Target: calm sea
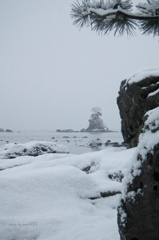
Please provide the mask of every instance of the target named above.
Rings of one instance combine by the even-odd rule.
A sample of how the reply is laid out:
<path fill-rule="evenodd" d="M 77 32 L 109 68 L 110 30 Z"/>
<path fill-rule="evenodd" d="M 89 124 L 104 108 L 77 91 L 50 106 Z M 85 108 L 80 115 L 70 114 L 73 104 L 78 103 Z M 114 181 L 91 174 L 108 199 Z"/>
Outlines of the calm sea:
<path fill-rule="evenodd" d="M 10 133 L 4 132 L 0 132 L 0 145 L 3 145 L 7 143 L 25 143 L 31 141 L 48 141 L 55 142 L 58 144 L 62 144 L 68 147 L 69 148 L 69 152 L 73 154 L 78 154 L 85 153 L 93 151 L 97 151 L 105 148 L 104 143 L 109 140 L 113 142 L 119 142 L 119 143 L 123 142 L 123 138 L 121 132 L 114 132 L 96 133 L 74 132 L 69 133 L 65 132 L 44 131 L 22 131 L 20 132 L 14 132 Z M 103 144 L 102 147 L 101 147 L 97 149 L 88 147 L 89 143 L 93 141 L 96 141 L 97 139 L 101 139 L 97 141 L 99 141 Z"/>

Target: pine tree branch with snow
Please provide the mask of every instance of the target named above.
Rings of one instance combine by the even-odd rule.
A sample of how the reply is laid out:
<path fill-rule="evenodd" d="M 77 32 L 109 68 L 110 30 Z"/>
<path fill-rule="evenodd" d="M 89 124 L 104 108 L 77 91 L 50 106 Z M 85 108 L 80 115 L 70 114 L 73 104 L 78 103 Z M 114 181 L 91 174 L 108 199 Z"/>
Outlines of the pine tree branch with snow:
<path fill-rule="evenodd" d="M 103 1 L 105 0 L 95 1 L 91 2 L 90 0 L 82 0 L 81 3 L 77 1 L 72 4 L 71 16 L 74 20 L 73 24 L 81 28 L 86 25 L 91 27 L 91 29 L 97 32 L 101 32 L 107 34 L 114 31 L 114 35 L 118 34 L 123 35 L 126 31 L 127 35 L 134 35 L 136 28 L 140 29 L 142 32 L 142 34 L 153 34 L 153 36 L 159 36 L 159 0 L 147 0 L 147 3 L 140 3 L 136 6 L 137 10 L 137 14 L 133 12 L 133 3 L 129 0 L 121 1 L 123 0 L 111 0 Z"/>

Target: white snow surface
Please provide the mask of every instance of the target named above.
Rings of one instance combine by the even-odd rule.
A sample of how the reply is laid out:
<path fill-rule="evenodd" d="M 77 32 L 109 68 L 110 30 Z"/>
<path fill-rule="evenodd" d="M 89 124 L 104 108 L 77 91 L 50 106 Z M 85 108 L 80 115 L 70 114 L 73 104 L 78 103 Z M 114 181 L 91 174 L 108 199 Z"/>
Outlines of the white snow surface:
<path fill-rule="evenodd" d="M 122 183 L 116 181 L 112 181 L 108 176 L 111 174 L 121 172 L 125 175 L 130 164 L 132 156 L 136 149 L 131 149 L 107 147 L 105 150 L 78 155 L 58 154 L 46 154 L 35 157 L 26 156 L 22 156 L 12 159 L 0 159 L 0 238 L 4 240 L 83 240 L 120 240 L 117 224 L 117 206 L 119 205 L 121 194 L 109 197 L 101 198 L 99 193 L 106 192 L 121 191 Z M 91 166 L 88 174 L 81 169 Z M 89 198 L 97 198 L 92 200 Z M 0 153 L 2 156 L 2 149 Z"/>
<path fill-rule="evenodd" d="M 127 84 L 131 84 L 137 82 L 139 82 L 144 79 L 151 76 L 159 76 L 159 67 L 154 67 L 152 68 L 143 68 L 136 73 L 132 75 L 132 76 L 128 78 L 125 85 Z"/>

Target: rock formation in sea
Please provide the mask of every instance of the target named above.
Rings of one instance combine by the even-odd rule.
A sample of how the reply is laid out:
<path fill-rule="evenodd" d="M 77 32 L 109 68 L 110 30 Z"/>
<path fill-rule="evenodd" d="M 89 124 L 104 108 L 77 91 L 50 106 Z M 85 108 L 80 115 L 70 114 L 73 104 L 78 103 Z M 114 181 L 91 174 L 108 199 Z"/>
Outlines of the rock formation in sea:
<path fill-rule="evenodd" d="M 91 116 L 89 120 L 89 125 L 87 129 L 85 130 L 86 132 L 99 131 L 109 131 L 109 130 L 105 125 L 102 119 L 101 118 L 102 115 L 101 110 L 99 107 L 95 107 L 93 108 L 92 109 L 93 114 L 92 112 Z M 83 131 L 83 130 L 84 129 L 80 130 Z"/>

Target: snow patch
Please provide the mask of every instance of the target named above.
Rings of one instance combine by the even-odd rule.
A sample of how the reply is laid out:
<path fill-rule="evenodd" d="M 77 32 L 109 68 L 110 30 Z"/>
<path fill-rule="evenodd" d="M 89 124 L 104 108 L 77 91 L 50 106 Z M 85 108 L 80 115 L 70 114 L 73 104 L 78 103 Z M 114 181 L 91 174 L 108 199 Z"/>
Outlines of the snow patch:
<path fill-rule="evenodd" d="M 129 85 L 134 83 L 139 82 L 148 77 L 152 76 L 156 77 L 154 76 L 159 76 L 159 67 L 155 67 L 151 68 L 143 68 L 136 73 L 129 77 L 126 82 L 125 85 L 125 87 L 128 83 Z"/>

